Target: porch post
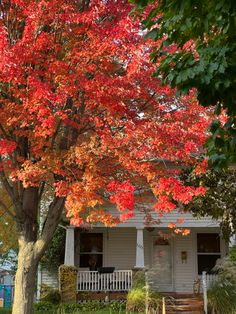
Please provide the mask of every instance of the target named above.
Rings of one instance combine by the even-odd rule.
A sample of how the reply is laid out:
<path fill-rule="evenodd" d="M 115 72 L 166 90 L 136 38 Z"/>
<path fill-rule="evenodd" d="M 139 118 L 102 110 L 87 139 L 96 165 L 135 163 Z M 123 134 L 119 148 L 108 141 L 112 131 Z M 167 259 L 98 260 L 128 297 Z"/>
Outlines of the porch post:
<path fill-rule="evenodd" d="M 66 229 L 66 236 L 65 253 L 64 264 L 68 266 L 74 266 L 75 264 L 75 259 L 74 254 L 75 256 L 74 249 L 74 241 L 75 243 L 74 237 L 74 233 L 75 227 L 73 226 L 67 226 Z"/>
<path fill-rule="evenodd" d="M 139 227 L 135 229 L 137 230 L 136 246 L 136 263 L 135 268 L 144 268 L 144 249 L 143 232 L 144 228 Z"/>

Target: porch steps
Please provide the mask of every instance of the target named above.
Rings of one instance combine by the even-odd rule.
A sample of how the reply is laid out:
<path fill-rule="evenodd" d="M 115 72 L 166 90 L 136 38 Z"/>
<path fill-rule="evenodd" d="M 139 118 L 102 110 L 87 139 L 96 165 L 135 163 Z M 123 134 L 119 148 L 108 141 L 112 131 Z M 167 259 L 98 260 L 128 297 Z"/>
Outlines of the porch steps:
<path fill-rule="evenodd" d="M 183 296 L 175 296 L 170 298 L 166 305 L 166 313 L 169 314 L 203 314 L 203 301 L 201 297 L 195 296 L 187 296 L 189 297 Z"/>

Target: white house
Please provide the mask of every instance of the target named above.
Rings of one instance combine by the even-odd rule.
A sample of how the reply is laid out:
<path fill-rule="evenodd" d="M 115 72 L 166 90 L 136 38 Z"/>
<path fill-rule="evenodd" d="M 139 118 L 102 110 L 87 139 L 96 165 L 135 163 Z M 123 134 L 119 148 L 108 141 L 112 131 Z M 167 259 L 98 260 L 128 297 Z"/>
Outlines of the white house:
<path fill-rule="evenodd" d="M 193 293 L 193 289 L 194 281 L 200 277 L 203 271 L 210 273 L 217 260 L 225 256 L 228 246 L 220 236 L 219 223 L 208 217 L 199 219 L 194 218 L 190 213 L 181 214 L 177 212 L 172 213 L 162 217 L 162 222 L 159 226 L 154 225 L 147 228 L 144 223 L 144 215 L 138 212 L 132 219 L 113 228 L 105 228 L 101 226 L 94 227 L 88 230 L 71 226 L 67 227 L 66 237 L 65 260 L 65 264 L 70 265 L 75 265 L 78 269 L 78 291 L 126 291 L 130 289 L 132 285 L 132 277 L 135 270 L 139 269 L 143 269 L 147 270 L 147 277 L 151 286 L 161 292 L 188 293 Z M 180 227 L 189 229 L 190 233 L 185 236 L 181 235 L 169 236 L 171 229 L 168 228 L 168 224 L 177 220 L 180 216 L 184 217 L 185 221 Z M 52 282 L 47 273 L 43 272 L 41 276 L 42 282 L 49 284 Z M 54 285 L 57 284 L 54 277 Z"/>

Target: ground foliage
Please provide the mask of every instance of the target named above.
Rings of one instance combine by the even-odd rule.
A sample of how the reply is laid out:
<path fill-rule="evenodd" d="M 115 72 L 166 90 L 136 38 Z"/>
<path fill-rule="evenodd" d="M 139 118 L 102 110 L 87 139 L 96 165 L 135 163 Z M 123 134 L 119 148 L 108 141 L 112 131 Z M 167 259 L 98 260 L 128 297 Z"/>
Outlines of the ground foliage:
<path fill-rule="evenodd" d="M 152 60 L 157 63 L 156 76 L 161 75 L 164 84 L 169 84 L 173 87 L 177 87 L 178 91 L 185 93 L 190 91 L 192 88 L 196 89 L 199 102 L 205 106 L 215 106 L 217 114 L 221 113 L 222 109 L 226 109 L 227 119 L 219 119 L 211 126 L 212 136 L 208 143 L 208 152 L 210 157 L 210 161 L 217 167 L 223 167 L 231 163 L 236 161 L 236 134 L 235 125 L 236 103 L 235 73 L 236 63 L 236 24 L 235 20 L 236 8 L 236 4 L 234 0 L 187 1 L 169 0 L 133 0 L 137 5 L 137 12 L 143 16 L 143 22 L 146 28 L 150 30 L 146 36 L 156 41 L 151 57 Z"/>

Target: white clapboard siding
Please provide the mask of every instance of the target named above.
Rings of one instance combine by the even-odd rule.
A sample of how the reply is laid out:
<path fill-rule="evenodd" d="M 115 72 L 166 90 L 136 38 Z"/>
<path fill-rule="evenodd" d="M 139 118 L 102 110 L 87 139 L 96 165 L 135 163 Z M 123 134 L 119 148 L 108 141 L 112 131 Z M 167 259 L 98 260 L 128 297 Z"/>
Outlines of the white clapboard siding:
<path fill-rule="evenodd" d="M 129 228 L 125 229 L 117 228 L 112 228 L 109 230 L 109 234 L 106 240 L 106 253 L 105 260 L 106 266 L 112 266 L 116 269 L 131 269 L 135 266 L 135 262 L 136 250 L 135 252 L 136 244 L 136 229 Z"/>
<path fill-rule="evenodd" d="M 50 272 L 45 269 L 42 269 L 41 274 L 41 284 L 46 285 L 50 287 L 55 288 L 55 289 L 58 288 L 58 273 L 56 272 Z"/>
<path fill-rule="evenodd" d="M 106 237 L 106 245 L 104 262 L 104 266 L 111 266 L 116 267 L 114 268 L 118 270 L 127 269 L 132 269 L 135 267 L 136 255 L 136 240 L 137 232 L 135 228 L 110 228 L 108 234 Z M 144 248 L 145 266 L 149 266 L 149 251 L 150 247 L 148 235 L 146 230 L 144 230 Z"/>

